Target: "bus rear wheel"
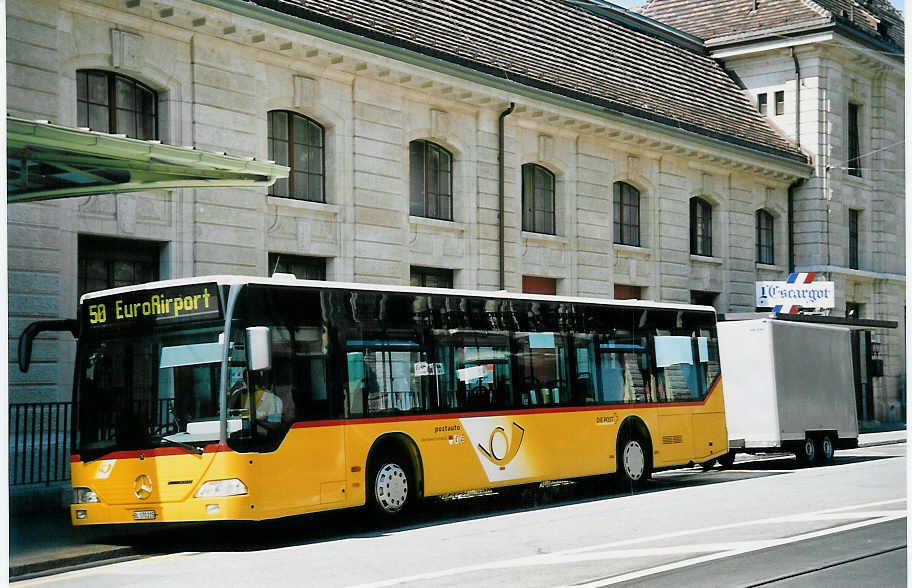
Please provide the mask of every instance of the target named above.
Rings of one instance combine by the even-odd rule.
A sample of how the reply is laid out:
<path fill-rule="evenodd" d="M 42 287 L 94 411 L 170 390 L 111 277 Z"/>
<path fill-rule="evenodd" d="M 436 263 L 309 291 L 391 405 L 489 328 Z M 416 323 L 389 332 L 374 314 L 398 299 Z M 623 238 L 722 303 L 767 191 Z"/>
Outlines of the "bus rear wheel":
<path fill-rule="evenodd" d="M 369 474 L 370 485 L 369 498 L 371 510 L 382 517 L 387 519 L 403 515 L 414 501 L 415 485 L 414 477 L 409 460 L 400 455 L 384 455 L 374 461 Z"/>
<path fill-rule="evenodd" d="M 651 466 L 646 443 L 637 435 L 624 436 L 618 445 L 618 471 L 621 484 L 631 489 L 640 488 L 651 475 Z"/>
<path fill-rule="evenodd" d="M 731 469 L 734 463 L 735 459 L 735 452 L 731 450 L 721 456 L 717 459 L 718 463 L 722 466 L 723 469 Z"/>

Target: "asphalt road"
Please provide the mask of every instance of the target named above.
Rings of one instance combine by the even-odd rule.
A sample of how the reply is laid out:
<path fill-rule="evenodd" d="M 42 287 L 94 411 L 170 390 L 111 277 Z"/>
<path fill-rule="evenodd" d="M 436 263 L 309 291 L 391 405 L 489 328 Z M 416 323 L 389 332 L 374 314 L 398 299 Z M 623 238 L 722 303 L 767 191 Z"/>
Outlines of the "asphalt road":
<path fill-rule="evenodd" d="M 430 502 L 401 526 L 379 526 L 366 523 L 360 510 L 258 524 L 240 524 L 181 528 L 126 538 L 145 558 L 23 581 L 13 585 L 88 586 L 366 586 L 670 586 L 906 586 L 906 546 L 905 443 L 840 452 L 834 465 L 801 470 L 791 458 L 769 458 L 737 463 L 732 471 L 676 470 L 657 474 L 645 491 L 631 494 L 602 481 Z"/>

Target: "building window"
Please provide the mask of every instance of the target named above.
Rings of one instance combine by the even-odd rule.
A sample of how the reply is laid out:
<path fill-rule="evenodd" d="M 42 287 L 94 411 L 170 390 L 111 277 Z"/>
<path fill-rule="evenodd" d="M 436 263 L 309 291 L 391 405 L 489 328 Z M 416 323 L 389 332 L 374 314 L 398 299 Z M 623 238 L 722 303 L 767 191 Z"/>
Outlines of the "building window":
<path fill-rule="evenodd" d="M 642 288 L 639 286 L 624 285 L 620 284 L 615 284 L 614 289 L 614 299 L 621 300 L 629 300 L 633 299 L 640 300 L 642 299 Z"/>
<path fill-rule="evenodd" d="M 410 215 L 446 220 L 453 220 L 452 203 L 453 199 L 452 156 L 447 150 L 429 141 L 418 140 L 410 142 Z"/>
<path fill-rule="evenodd" d="M 556 295 L 557 291 L 557 279 L 533 276 L 522 276 L 522 293 L 537 294 Z"/>
<path fill-rule="evenodd" d="M 862 304 L 856 302 L 846 301 L 845 306 L 846 304 L 845 314 L 846 318 L 855 319 L 861 319 L 861 314 Z"/>
<path fill-rule="evenodd" d="M 859 269 L 859 221 L 860 211 L 855 209 L 849 209 L 849 238 L 848 259 L 849 269 Z"/>
<path fill-rule="evenodd" d="M 758 263 L 769 264 L 774 264 L 774 217 L 767 211 L 759 209 L 756 213 L 756 259 Z"/>
<path fill-rule="evenodd" d="M 775 91 L 775 114 L 780 115 L 784 114 L 784 91 Z"/>
<path fill-rule="evenodd" d="M 890 38 L 889 37 L 890 23 L 882 20 L 877 23 L 877 31 L 879 35 L 886 39 Z"/>
<path fill-rule="evenodd" d="M 326 280 L 326 262 L 324 258 L 293 255 L 273 252 L 268 254 L 268 269 L 269 275 L 276 273 L 280 273 L 293 274 L 297 279 L 316 280 Z"/>
<path fill-rule="evenodd" d="M 157 95 L 152 89 L 133 79 L 111 72 L 95 70 L 81 70 L 76 73 L 77 83 L 77 126 L 86 127 L 99 132 L 124 134 L 132 138 L 146 140 L 158 140 Z"/>
<path fill-rule="evenodd" d="M 325 202 L 325 135 L 324 128 L 314 120 L 292 112 L 284 111 L 270 111 L 268 115 L 267 141 L 268 145 L 268 158 L 279 164 L 290 167 L 289 178 L 277 180 L 269 189 L 269 195 L 319 202 Z"/>
<path fill-rule="evenodd" d="M 860 146 L 859 123 L 859 116 L 860 106 L 851 102 L 848 106 L 848 174 L 857 177 L 861 177 Z"/>
<path fill-rule="evenodd" d="M 691 254 L 705 256 L 712 256 L 712 209 L 710 204 L 701 198 L 697 197 L 693 197 L 690 201 L 690 246 Z"/>
<path fill-rule="evenodd" d="M 85 235 L 79 235 L 77 245 L 78 266 L 77 270 L 78 296 L 90 292 L 112 288 L 146 283 L 159 279 L 161 243 Z"/>
<path fill-rule="evenodd" d="M 629 184 L 622 182 L 615 182 L 613 192 L 614 232 L 614 243 L 635 246 L 640 246 L 640 195 L 638 190 Z"/>
<path fill-rule="evenodd" d="M 542 166 L 534 164 L 524 164 L 522 168 L 523 228 L 526 231 L 556 235 L 555 226 L 555 182 L 554 175 Z"/>
<path fill-rule="evenodd" d="M 762 93 L 758 95 L 758 110 L 761 114 L 766 115 L 767 113 L 767 93 Z"/>
<path fill-rule="evenodd" d="M 432 268 L 412 266 L 410 269 L 410 286 L 442 288 L 453 288 L 453 271 L 449 269 Z"/>
<path fill-rule="evenodd" d="M 715 307 L 718 300 L 719 293 L 715 292 L 701 291 L 691 291 L 690 296 L 690 303 L 696 305 L 711 306 Z"/>

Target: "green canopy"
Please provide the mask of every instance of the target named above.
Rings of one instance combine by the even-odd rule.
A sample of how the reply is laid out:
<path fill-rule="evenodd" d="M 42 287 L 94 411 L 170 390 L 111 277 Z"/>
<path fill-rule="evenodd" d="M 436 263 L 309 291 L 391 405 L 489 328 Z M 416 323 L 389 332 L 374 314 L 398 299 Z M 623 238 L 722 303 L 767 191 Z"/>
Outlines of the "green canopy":
<path fill-rule="evenodd" d="M 244 187 L 269 186 L 278 179 L 288 177 L 289 168 L 266 161 L 199 151 L 194 148 L 164 145 L 157 141 L 145 141 L 82 129 L 69 128 L 46 122 L 7 117 L 7 199 L 9 203 L 63 198 L 96 194 L 164 189 L 207 187 Z"/>

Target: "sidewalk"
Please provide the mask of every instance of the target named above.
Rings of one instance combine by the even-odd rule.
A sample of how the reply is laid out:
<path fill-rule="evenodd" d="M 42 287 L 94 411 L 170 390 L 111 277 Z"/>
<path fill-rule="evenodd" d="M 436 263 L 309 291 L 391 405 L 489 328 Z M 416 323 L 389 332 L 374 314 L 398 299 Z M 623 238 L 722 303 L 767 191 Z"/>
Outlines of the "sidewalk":
<path fill-rule="evenodd" d="M 86 527 L 74 528 L 70 523 L 68 510 L 60 509 L 20 515 L 10 514 L 10 578 L 22 579 L 26 576 L 44 571 L 88 564 L 93 562 L 135 556 L 140 554 L 126 541 L 118 541 L 118 537 L 124 538 L 137 533 L 137 527 L 110 528 Z M 906 430 L 859 434 L 859 448 L 906 442 Z"/>

